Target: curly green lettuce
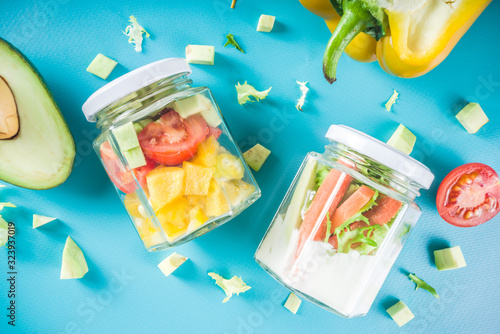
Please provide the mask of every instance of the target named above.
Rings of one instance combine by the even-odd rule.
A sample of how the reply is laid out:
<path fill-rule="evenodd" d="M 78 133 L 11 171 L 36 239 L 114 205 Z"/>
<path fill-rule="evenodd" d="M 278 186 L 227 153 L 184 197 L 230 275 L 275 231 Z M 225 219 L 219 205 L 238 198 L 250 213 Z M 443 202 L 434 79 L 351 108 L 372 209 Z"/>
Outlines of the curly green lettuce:
<path fill-rule="evenodd" d="M 265 99 L 270 91 L 271 91 L 272 87 L 264 91 L 257 91 L 254 87 L 250 85 L 245 81 L 246 82 L 242 85 L 238 82 L 239 83 L 235 86 L 236 88 L 238 98 L 238 102 L 241 106 L 247 102 L 257 102 L 261 100 L 261 99 Z M 252 97 L 256 100 L 254 101 L 251 100 L 250 97 Z"/>
<path fill-rule="evenodd" d="M 230 279 L 225 279 L 221 276 L 212 272 L 207 274 L 215 280 L 216 285 L 222 288 L 226 294 L 226 298 L 224 299 L 222 303 L 226 302 L 231 298 L 233 294 L 238 295 L 252 288 L 244 283 L 240 277 L 234 276 Z"/>
<path fill-rule="evenodd" d="M 142 51 L 143 33 L 145 33 L 145 36 L 149 39 L 150 35 L 138 22 L 134 15 L 130 16 L 129 20 L 131 24 L 127 26 L 124 32 L 125 35 L 129 36 L 128 42 L 135 45 L 135 51 L 140 52 Z"/>
<path fill-rule="evenodd" d="M 238 50 L 243 53 L 245 53 L 244 51 L 239 45 L 236 41 L 233 34 L 227 34 L 226 36 L 227 40 L 225 44 L 224 43 L 224 47 L 226 47 L 230 45 L 232 45 Z"/>

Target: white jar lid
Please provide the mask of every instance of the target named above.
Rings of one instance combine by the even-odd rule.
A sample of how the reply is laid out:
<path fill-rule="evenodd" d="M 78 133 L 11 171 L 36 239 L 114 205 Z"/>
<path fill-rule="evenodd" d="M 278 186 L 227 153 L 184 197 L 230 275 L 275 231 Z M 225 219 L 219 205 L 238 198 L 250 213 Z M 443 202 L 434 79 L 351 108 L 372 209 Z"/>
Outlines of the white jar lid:
<path fill-rule="evenodd" d="M 144 66 L 130 72 L 112 81 L 101 88 L 91 95 L 84 104 L 82 108 L 84 114 L 89 122 L 96 122 L 95 115 L 101 110 L 112 103 L 131 93 L 149 85 L 157 81 L 170 76 L 183 73 L 191 74 L 191 70 L 187 62 L 184 58 L 167 58 Z"/>
<path fill-rule="evenodd" d="M 392 147 L 387 144 L 364 133 L 343 125 L 331 125 L 325 137 L 331 140 L 345 145 L 362 154 L 367 156 L 376 161 L 402 174 L 420 185 L 425 189 L 429 189 L 434 179 L 434 175 L 426 166 L 409 156 Z"/>

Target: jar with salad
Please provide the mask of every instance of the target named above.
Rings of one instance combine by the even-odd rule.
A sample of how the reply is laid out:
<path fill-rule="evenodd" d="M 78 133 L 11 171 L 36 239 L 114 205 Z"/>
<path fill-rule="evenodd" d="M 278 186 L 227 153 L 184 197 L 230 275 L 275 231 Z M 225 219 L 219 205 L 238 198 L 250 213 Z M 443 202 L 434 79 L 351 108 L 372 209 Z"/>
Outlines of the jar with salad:
<path fill-rule="evenodd" d="M 82 108 L 88 121 L 95 122 L 101 133 L 94 142 L 94 148 L 117 191 L 145 247 L 150 251 L 161 250 L 187 242 L 230 220 L 243 211 L 260 197 L 260 190 L 231 135 L 220 111 L 208 87 L 194 87 L 188 76 L 192 71 L 184 58 L 169 58 L 152 63 L 131 72 L 109 83 L 90 96 Z"/>
<path fill-rule="evenodd" d="M 295 293 L 330 311 L 347 318 L 362 316 L 368 312 L 375 298 L 421 212 L 414 200 L 418 195 L 421 188 L 428 189 L 435 177 L 427 167 L 405 154 L 361 132 L 343 125 L 331 125 L 326 136 L 330 141 L 323 154 L 310 152 L 306 157 L 255 254 L 256 261 L 272 276 Z"/>

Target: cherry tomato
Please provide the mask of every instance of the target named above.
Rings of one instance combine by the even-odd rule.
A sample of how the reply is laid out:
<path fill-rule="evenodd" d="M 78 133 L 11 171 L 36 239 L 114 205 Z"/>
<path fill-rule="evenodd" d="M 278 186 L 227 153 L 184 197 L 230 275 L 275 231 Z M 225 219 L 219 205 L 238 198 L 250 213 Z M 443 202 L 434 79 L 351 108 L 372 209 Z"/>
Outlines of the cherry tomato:
<path fill-rule="evenodd" d="M 136 189 L 136 183 L 131 173 L 125 169 L 125 168 L 121 163 L 118 157 L 113 150 L 109 142 L 107 141 L 101 145 L 100 150 L 101 158 L 104 164 L 106 170 L 111 180 L 119 190 L 125 193 L 133 193 Z M 155 162 L 146 158 L 147 164 L 144 166 L 133 169 L 133 171 L 141 187 L 146 187 L 146 177 L 148 173 L 156 167 Z"/>
<path fill-rule="evenodd" d="M 450 224 L 461 227 L 472 227 L 486 222 L 494 217 L 500 210 L 500 182 L 497 173 L 489 166 L 479 163 L 468 163 L 457 168 L 450 172 L 444 179 L 440 185 L 437 194 L 436 202 L 438 211 L 441 217 Z"/>
<path fill-rule="evenodd" d="M 138 138 L 142 149 L 147 157 L 159 164 L 170 166 L 179 164 L 192 158 L 196 152 L 198 146 L 206 137 L 209 132 L 209 128 L 204 118 L 200 115 L 193 115 L 183 120 L 176 111 L 170 110 L 162 116 L 158 121 L 150 123 L 139 133 Z"/>

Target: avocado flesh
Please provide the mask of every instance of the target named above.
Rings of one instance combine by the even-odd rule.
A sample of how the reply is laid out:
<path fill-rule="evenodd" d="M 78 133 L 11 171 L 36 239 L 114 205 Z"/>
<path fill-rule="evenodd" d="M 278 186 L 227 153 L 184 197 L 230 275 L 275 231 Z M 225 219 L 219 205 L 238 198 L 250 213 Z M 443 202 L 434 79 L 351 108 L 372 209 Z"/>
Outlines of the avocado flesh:
<path fill-rule="evenodd" d="M 22 187 L 39 190 L 53 188 L 63 183 L 68 177 L 71 172 L 75 156 L 75 144 L 67 126 L 60 112 L 42 78 L 21 52 L 5 41 L 0 38 L 0 76 L 8 85 L 14 97 L 19 117 L 19 133 L 13 139 L 0 140 L 0 179 L 9 183 Z"/>

